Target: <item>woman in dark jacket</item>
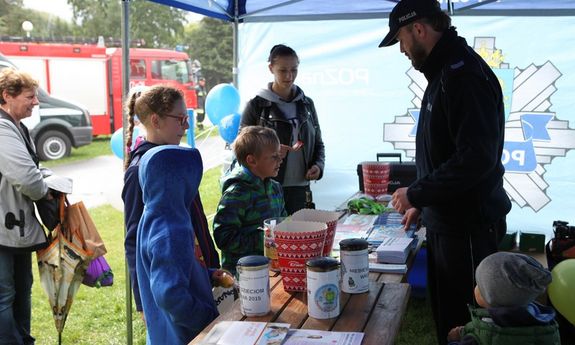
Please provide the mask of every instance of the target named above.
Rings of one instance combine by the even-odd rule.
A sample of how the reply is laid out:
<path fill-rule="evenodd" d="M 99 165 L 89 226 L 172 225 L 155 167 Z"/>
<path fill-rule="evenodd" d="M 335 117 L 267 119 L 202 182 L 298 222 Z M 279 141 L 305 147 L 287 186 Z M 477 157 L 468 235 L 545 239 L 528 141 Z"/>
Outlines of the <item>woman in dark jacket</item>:
<path fill-rule="evenodd" d="M 325 156 L 325 151 L 316 111 L 312 100 L 304 94 L 302 89 L 294 84 L 298 71 L 299 59 L 295 51 L 291 48 L 280 44 L 272 48 L 268 59 L 270 72 L 274 75 L 274 81 L 268 84 L 266 88 L 260 90 L 256 96 L 248 102 L 242 116 L 241 127 L 253 125 L 258 125 L 274 129 L 280 140 L 282 153 L 284 159 L 276 180 L 282 184 L 286 210 L 289 214 L 306 207 L 312 207 L 311 193 L 309 185 L 311 180 L 319 180 L 323 175 Z"/>

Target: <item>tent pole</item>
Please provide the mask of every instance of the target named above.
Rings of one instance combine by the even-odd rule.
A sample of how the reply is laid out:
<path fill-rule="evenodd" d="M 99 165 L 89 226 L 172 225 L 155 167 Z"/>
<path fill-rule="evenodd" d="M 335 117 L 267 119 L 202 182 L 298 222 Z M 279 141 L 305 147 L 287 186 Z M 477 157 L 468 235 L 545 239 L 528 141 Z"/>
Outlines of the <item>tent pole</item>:
<path fill-rule="evenodd" d="M 238 89 L 238 63 L 239 59 L 238 54 L 238 47 L 239 45 L 238 40 L 239 34 L 238 36 L 239 18 L 239 6 L 238 1 L 240 0 L 235 0 L 234 12 L 233 31 L 233 65 L 232 69 L 233 81 L 233 85 Z"/>
<path fill-rule="evenodd" d="M 128 96 L 129 89 L 129 57 L 130 39 L 129 18 L 130 0 L 122 0 L 122 21 L 121 25 L 122 47 L 122 99 Z M 125 259 L 125 277 L 126 323 L 126 345 L 133 345 L 132 305 L 131 284 L 128 263 Z M 123 110 L 123 148 L 126 148 L 126 135 L 128 119 L 127 118 L 127 113 Z M 126 235 L 127 228 L 124 225 L 124 238 Z M 127 154 L 124 155 L 124 160 L 128 159 Z"/>

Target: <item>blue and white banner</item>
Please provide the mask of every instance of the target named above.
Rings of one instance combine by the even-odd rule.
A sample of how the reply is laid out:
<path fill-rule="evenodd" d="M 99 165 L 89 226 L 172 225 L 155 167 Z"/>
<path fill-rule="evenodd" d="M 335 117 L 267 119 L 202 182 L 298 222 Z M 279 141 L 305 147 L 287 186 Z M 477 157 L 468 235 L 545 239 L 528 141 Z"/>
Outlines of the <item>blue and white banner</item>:
<path fill-rule="evenodd" d="M 388 29 L 387 19 L 364 20 L 267 23 L 244 24 L 240 26 L 240 44 L 239 87 L 243 104 L 274 79 L 267 67 L 268 52 L 274 44 L 283 43 L 293 47 L 301 58 L 297 83 L 315 102 L 326 147 L 326 168 L 324 178 L 312 186 L 317 207 L 329 209 L 336 207 L 358 189 L 356 167 L 359 162 L 375 160 L 377 152 L 401 152 L 407 161 L 415 156 L 415 128 L 422 96 L 427 83 L 422 74 L 412 68 L 410 62 L 399 50 L 399 45 L 386 48 L 376 48 Z M 553 220 L 565 220 L 575 224 L 572 211 L 575 194 L 575 99 L 575 17 L 453 17 L 453 23 L 460 33 L 493 68 L 502 85 L 505 103 L 506 127 L 505 148 L 502 160 L 506 168 L 505 188 L 513 202 L 513 208 L 508 218 L 510 230 L 527 230 L 551 233 Z"/>

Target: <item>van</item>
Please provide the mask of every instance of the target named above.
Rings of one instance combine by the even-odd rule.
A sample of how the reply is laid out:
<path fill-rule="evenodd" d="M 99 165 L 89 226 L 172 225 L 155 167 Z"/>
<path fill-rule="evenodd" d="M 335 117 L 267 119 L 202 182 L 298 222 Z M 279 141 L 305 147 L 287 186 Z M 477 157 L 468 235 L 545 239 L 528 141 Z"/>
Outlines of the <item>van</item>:
<path fill-rule="evenodd" d="M 81 146 L 90 144 L 92 142 L 93 132 L 90 115 L 88 111 L 80 105 L 50 96 L 46 91 L 39 87 L 37 91 L 38 93 L 39 106 L 34 109 L 32 116 L 23 120 L 23 122 L 28 128 L 36 146 L 37 153 L 40 159 L 45 161 L 59 159 L 70 155 L 72 147 L 76 148 Z M 0 53 L 0 70 L 7 67 L 18 68 L 14 64 Z"/>

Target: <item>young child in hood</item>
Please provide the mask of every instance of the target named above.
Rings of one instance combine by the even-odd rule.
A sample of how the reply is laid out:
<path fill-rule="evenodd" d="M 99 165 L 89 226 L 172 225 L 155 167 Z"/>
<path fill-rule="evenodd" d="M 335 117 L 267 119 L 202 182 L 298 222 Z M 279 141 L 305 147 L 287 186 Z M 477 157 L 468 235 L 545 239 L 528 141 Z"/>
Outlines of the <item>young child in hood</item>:
<path fill-rule="evenodd" d="M 200 153 L 195 149 L 180 147 L 176 145 L 161 145 L 150 149 L 144 154 L 139 165 L 139 178 L 145 207 L 137 230 L 136 253 L 136 266 L 141 298 L 147 329 L 147 344 L 187 344 L 209 324 L 218 314 L 212 293 L 211 279 L 219 278 L 224 273 L 207 267 L 193 228 L 189 206 L 197 195 L 203 169 Z"/>
<path fill-rule="evenodd" d="M 454 328 L 448 334 L 449 345 L 459 345 L 536 344 L 540 345 L 551 344 L 560 344 L 560 339 L 554 311 L 551 307 L 541 305 L 533 301 L 544 292 L 547 286 L 552 281 L 551 273 L 532 257 L 523 254 L 504 252 L 499 252 L 486 257 L 479 265 L 476 270 L 476 286 L 474 291 L 476 301 L 483 309 L 470 307 L 471 320 L 468 324 Z"/>
<path fill-rule="evenodd" d="M 263 233 L 260 228 L 266 218 L 286 216 L 281 185 L 271 178 L 277 175 L 282 160 L 280 152 L 280 142 L 275 132 L 271 129 L 259 126 L 248 126 L 241 129 L 233 145 L 233 149 L 239 165 L 226 176 L 222 182 L 222 195 L 214 220 L 214 237 L 216 244 L 221 250 L 223 268 L 235 274 L 237 261 L 243 256 L 254 255 L 263 255 Z"/>
<path fill-rule="evenodd" d="M 122 198 L 124 202 L 124 220 L 126 229 L 125 244 L 125 251 L 129 269 L 136 310 L 141 313 L 142 309 L 138 278 L 136 271 L 136 242 L 138 225 L 144 210 L 144 203 L 142 199 L 142 190 L 139 183 L 139 165 L 142 157 L 149 149 L 162 145 L 178 145 L 189 127 L 187 111 L 184 96 L 180 90 L 166 85 L 156 85 L 151 87 L 133 88 L 126 102 L 126 111 L 128 115 L 128 134 L 126 140 L 129 150 L 125 164 L 124 186 L 122 192 Z M 219 257 L 212 239 L 199 193 L 195 197 L 188 207 L 190 211 L 193 228 L 207 267 L 215 269 L 220 268 Z M 145 140 L 138 136 L 135 146 L 130 148 L 132 140 L 132 131 L 135 125 L 136 116 L 145 129 Z"/>

